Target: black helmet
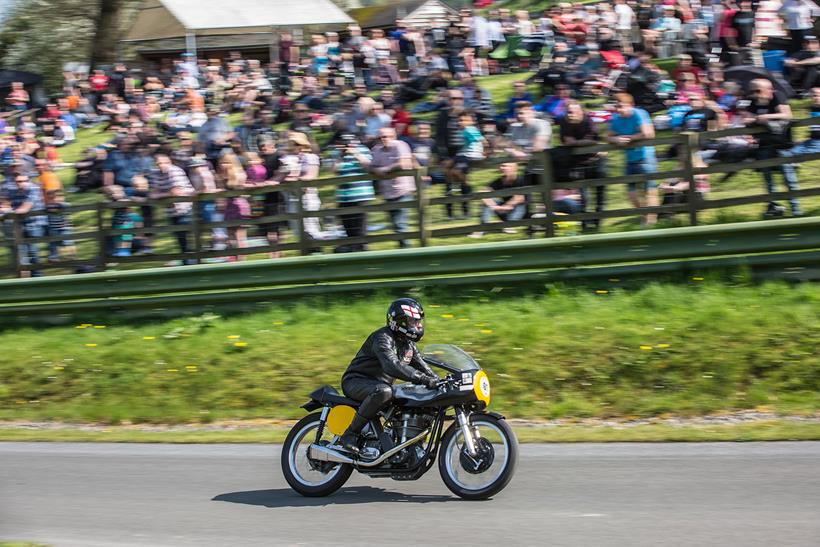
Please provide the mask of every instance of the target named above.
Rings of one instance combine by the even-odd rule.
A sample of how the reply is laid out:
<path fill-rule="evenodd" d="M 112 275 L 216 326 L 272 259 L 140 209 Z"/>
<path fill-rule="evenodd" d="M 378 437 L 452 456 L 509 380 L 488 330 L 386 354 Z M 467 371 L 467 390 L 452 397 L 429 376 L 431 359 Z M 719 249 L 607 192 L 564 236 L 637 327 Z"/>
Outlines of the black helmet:
<path fill-rule="evenodd" d="M 392 302 L 387 311 L 387 325 L 392 331 L 404 336 L 410 340 L 417 341 L 421 339 L 424 333 L 423 318 L 424 320 L 424 312 L 422 307 L 416 300 L 409 298 L 401 298 Z"/>

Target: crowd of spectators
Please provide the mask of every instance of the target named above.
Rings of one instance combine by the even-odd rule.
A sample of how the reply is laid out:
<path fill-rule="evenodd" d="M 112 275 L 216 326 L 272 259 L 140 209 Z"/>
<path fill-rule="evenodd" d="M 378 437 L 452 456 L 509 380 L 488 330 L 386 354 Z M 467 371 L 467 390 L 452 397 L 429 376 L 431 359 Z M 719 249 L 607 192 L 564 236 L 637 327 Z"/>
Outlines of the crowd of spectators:
<path fill-rule="evenodd" d="M 654 137 L 656 130 L 702 131 L 764 124 L 766 134 L 709 140 L 695 159 L 696 166 L 751 157 L 760 159 L 820 151 L 820 126 L 811 128 L 811 139 L 798 145 L 791 140 L 789 99 L 796 94 L 812 98 L 811 115 L 820 115 L 819 43 L 812 31 L 818 8 L 811 0 L 660 0 L 617 0 L 595 4 L 559 4 L 539 14 L 501 9 L 469 10 L 420 28 L 397 21 L 395 29 L 302 35 L 281 33 L 273 62 L 264 63 L 233 52 L 221 59 L 185 54 L 154 67 L 130 68 L 122 63 L 86 74 L 65 71 L 63 91 L 34 115 L 0 119 L 0 214 L 35 212 L 20 223 L 23 237 L 63 236 L 47 244 L 49 261 L 73 256 L 71 217 L 60 213 L 73 192 L 98 192 L 116 206 L 109 225 L 118 231 L 106 241 L 109 258 L 154 253 L 154 237 L 134 228 L 152 228 L 160 218 L 181 229 L 174 234 L 180 253 L 192 251 L 193 202 L 177 201 L 160 208 L 146 204 L 150 199 L 198 195 L 196 215 L 204 222 L 228 224 L 207 231 L 204 248 L 220 251 L 282 242 L 287 233 L 300 233 L 309 241 L 340 239 L 335 252 L 365 251 L 364 235 L 383 228 L 361 211 L 265 223 L 242 223 L 256 217 L 357 207 L 379 200 L 396 205 L 385 218 L 396 233 L 409 232 L 409 203 L 417 192 L 415 176 L 389 176 L 397 170 L 424 168 L 423 184 L 442 184 L 446 195 L 474 193 L 471 173 L 489 156 L 512 158 L 498 167 L 498 176 L 484 191 L 537 184 L 538 173 L 526 161 L 552 146 L 555 182 L 600 178 L 613 173 L 604 154 L 571 155 L 571 147 L 607 142 L 624 147 L 624 175 L 646 174 L 647 182 L 628 184 L 628 197 L 635 206 L 685 201 L 689 182 L 679 180 L 651 181 L 659 162 L 677 157 L 632 141 Z M 522 194 L 446 207 L 447 218 L 520 220 L 539 213 L 535 203 Z M 102 128 L 111 138 L 87 151 L 74 166 L 74 182 L 65 190 L 55 172 L 61 166 L 60 147 L 73 142 L 81 129 Z M 566 214 L 606 208 L 605 186 L 584 191 L 555 188 L 552 210 Z M 528 69 L 535 75 L 515 82 L 508 100 L 501 105 L 482 84 L 481 75 Z M 773 175 L 779 171 L 788 190 L 798 188 L 794 165 L 760 169 L 768 191 L 775 190 Z M 22 85 L 16 84 L 5 99 L 6 117 L 34 106 Z M 333 195 L 310 185 L 322 172 L 346 176 Z M 22 262 L 35 267 L 42 259 L 37 243 L 27 243 L 18 254 Z M 207 199 L 209 193 L 262 187 L 266 191 Z M 653 61 L 670 55 L 678 59 L 669 73 Z M 783 216 L 785 208 L 772 201 L 765 210 L 766 217 Z M 708 192 L 709 181 L 699 176 L 697 192 Z M 790 201 L 792 215 L 802 214 L 796 200 Z M 242 260 L 243 254 L 226 252 L 227 260 Z M 591 219 L 583 227 L 596 230 L 599 221 Z M 654 224 L 656 215 L 646 215 L 641 222 Z"/>

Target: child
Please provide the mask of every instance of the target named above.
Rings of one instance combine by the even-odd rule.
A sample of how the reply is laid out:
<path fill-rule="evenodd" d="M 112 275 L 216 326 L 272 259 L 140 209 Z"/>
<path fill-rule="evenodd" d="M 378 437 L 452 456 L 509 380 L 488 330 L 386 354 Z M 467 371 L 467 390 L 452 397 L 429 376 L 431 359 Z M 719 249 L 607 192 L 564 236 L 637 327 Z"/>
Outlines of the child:
<path fill-rule="evenodd" d="M 447 195 L 453 195 L 456 184 L 460 185 L 461 195 L 468 195 L 472 192 L 467 180 L 467 175 L 470 169 L 470 164 L 481 161 L 485 158 L 484 149 L 487 142 L 480 132 L 475 126 L 472 114 L 464 112 L 459 118 L 459 125 L 462 129 L 461 134 L 464 145 L 452 161 L 451 167 L 448 173 L 447 188 Z M 464 201 L 462 207 L 464 217 L 468 217 L 469 211 L 469 202 Z M 452 218 L 452 204 L 446 204 L 448 217 Z"/>
<path fill-rule="evenodd" d="M 64 215 L 64 209 L 68 206 L 65 202 L 64 194 L 62 190 L 57 189 L 45 191 L 45 200 L 46 210 L 50 213 L 48 216 L 48 231 L 48 236 L 69 235 L 72 231 L 70 219 Z M 67 240 L 49 242 L 49 261 L 56 261 L 62 258 L 73 258 L 76 254 L 76 252 L 73 241 Z"/>
<path fill-rule="evenodd" d="M 115 230 L 127 230 L 137 228 L 141 228 L 143 224 L 143 220 L 137 210 L 131 207 L 120 207 L 115 209 L 112 217 L 111 228 Z M 115 235 L 110 238 L 110 246 L 113 247 L 111 255 L 117 257 L 124 257 L 131 256 L 134 251 L 138 250 L 139 246 L 135 240 L 135 234 L 125 233 Z M 117 185 L 112 185 L 105 188 L 106 197 L 112 202 L 128 201 L 122 187 Z"/>

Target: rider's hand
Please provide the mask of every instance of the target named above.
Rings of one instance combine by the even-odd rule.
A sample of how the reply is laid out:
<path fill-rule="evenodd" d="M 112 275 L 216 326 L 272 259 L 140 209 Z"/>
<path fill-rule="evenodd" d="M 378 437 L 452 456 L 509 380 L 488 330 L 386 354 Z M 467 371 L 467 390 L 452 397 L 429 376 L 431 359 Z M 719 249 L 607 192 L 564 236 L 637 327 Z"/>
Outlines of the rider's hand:
<path fill-rule="evenodd" d="M 420 383 L 426 387 L 432 389 L 437 387 L 440 380 L 437 376 L 424 375 L 420 380 Z"/>

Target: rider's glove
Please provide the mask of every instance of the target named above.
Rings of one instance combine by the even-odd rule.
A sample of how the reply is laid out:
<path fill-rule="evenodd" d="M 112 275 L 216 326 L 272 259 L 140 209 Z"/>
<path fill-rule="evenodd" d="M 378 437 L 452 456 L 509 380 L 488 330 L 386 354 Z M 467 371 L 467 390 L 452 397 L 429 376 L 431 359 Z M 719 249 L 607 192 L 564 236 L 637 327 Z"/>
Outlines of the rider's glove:
<path fill-rule="evenodd" d="M 420 383 L 426 387 L 432 389 L 437 387 L 440 380 L 437 376 L 433 375 L 425 375 L 420 379 Z"/>

